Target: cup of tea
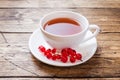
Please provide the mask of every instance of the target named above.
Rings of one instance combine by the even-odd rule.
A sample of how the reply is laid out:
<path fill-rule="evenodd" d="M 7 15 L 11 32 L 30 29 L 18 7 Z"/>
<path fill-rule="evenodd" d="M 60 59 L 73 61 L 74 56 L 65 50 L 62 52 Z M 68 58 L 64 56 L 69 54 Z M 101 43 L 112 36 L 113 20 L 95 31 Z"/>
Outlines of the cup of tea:
<path fill-rule="evenodd" d="M 40 21 L 40 29 L 44 37 L 44 38 L 48 44 L 52 46 L 54 48 L 61 49 L 70 47 L 69 48 L 77 47 L 80 44 L 85 42 L 95 37 L 99 33 L 100 29 L 97 25 L 90 25 L 87 19 L 87 18 L 80 14 L 75 12 L 69 11 L 57 11 L 55 12 L 49 13 L 43 17 Z M 93 29 L 95 30 L 92 35 L 86 38 L 85 37 L 86 34 L 88 30 L 90 30 Z"/>

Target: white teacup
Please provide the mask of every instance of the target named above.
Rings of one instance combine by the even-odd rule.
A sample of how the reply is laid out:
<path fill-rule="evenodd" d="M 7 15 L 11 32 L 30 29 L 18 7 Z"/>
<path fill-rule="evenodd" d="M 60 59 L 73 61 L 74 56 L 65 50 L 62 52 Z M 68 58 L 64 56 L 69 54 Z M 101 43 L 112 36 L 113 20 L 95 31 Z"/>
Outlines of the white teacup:
<path fill-rule="evenodd" d="M 46 41 L 47 42 L 53 47 L 59 49 L 68 48 L 68 47 L 70 48 L 78 46 L 78 45 L 87 41 L 93 38 L 93 37 L 97 37 L 95 36 L 99 33 L 100 29 L 97 25 L 89 25 L 89 23 L 87 19 L 82 15 L 78 13 L 70 11 L 58 11 L 50 13 L 49 13 L 43 17 L 40 21 L 40 29 Z M 81 31 L 78 33 L 70 35 L 58 35 L 47 32 L 44 28 L 45 23 L 46 23 L 51 20 L 56 18 L 69 18 L 74 20 L 80 23 L 81 27 L 82 27 L 82 31 Z M 90 29 L 95 29 L 95 32 L 94 30 L 93 35 L 88 37 L 89 38 L 84 39 L 85 36 L 88 30 L 92 30 Z"/>

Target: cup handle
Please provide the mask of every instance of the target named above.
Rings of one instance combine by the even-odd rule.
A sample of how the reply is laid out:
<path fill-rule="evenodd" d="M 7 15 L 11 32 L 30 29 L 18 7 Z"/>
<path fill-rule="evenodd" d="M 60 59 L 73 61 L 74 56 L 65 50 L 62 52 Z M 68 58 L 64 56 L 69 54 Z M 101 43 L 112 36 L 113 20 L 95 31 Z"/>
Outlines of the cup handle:
<path fill-rule="evenodd" d="M 89 25 L 89 30 L 94 29 L 95 29 L 95 30 L 92 35 L 92 36 L 89 37 L 82 41 L 85 42 L 97 36 L 97 35 L 100 31 L 100 29 L 97 25 L 91 24 L 93 25 Z"/>

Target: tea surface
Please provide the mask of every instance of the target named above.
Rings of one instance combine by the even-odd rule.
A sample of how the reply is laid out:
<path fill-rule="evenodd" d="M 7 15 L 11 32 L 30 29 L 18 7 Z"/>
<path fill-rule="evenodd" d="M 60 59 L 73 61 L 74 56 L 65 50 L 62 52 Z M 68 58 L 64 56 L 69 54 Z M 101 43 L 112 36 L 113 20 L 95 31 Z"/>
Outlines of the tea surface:
<path fill-rule="evenodd" d="M 79 25 L 76 21 L 69 18 L 58 18 L 51 20 L 47 22 L 44 26 L 44 28 L 47 32 L 58 35 L 70 35 L 75 34 L 81 32 L 82 29 L 81 28 L 80 23 Z"/>

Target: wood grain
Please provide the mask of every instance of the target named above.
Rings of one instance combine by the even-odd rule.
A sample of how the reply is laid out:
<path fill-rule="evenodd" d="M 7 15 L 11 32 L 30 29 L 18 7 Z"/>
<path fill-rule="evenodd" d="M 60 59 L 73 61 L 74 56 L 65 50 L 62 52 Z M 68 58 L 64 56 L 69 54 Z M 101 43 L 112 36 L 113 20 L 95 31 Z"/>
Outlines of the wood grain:
<path fill-rule="evenodd" d="M 54 79 L 57 80 L 120 80 L 119 78 L 83 78 L 73 79 L 75 78 L 71 79 L 66 79 L 62 78 L 64 79 Z"/>
<path fill-rule="evenodd" d="M 2 43 L 6 43 L 5 42 L 3 34 L 0 33 L 0 44 Z"/>
<path fill-rule="evenodd" d="M 5 37 L 6 38 L 8 43 L 28 43 L 28 41 L 31 35 L 31 33 L 3 33 Z M 119 41 L 120 40 L 120 36 L 119 38 L 120 34 L 118 33 L 113 33 L 115 34 L 111 33 L 100 33 L 99 35 L 98 33 L 97 40 L 99 41 Z M 2 40 L 2 37 L 1 38 Z M 116 42 L 116 43 L 117 43 L 118 42 Z"/>
<path fill-rule="evenodd" d="M 120 33 L 113 33 L 115 34 L 111 33 L 100 33 L 99 35 L 98 33 L 97 39 L 100 41 L 119 41 L 120 39 Z"/>
<path fill-rule="evenodd" d="M 98 43 L 98 47 L 97 54 L 96 56 L 101 57 L 99 56 L 104 57 L 102 56 L 107 57 L 120 57 L 119 52 L 120 54 L 119 48 L 120 50 L 120 44 L 117 43 L 120 43 L 120 36 L 119 38 L 120 34 L 118 33 L 113 34 L 111 33 L 105 33 L 103 34 L 99 34 L 98 38 L 97 36 Z M 8 34 L 10 33 L 5 33 L 4 35 L 6 39 L 9 44 L 1 44 L 1 46 L 0 46 L 2 50 L 0 52 L 3 53 L 11 52 L 11 51 L 15 53 L 20 51 L 21 54 L 23 52 L 24 54 L 24 51 L 27 52 L 25 51 L 29 52 L 28 45 L 28 41 L 31 34 L 27 33 L 29 34 L 23 33 L 24 34 L 14 33 Z M 6 51 L 8 52 L 3 52 Z"/>
<path fill-rule="evenodd" d="M 2 28 L 0 31 L 3 32 L 24 32 L 22 33 L 26 32 L 30 33 L 34 31 L 38 28 L 39 28 L 39 23 L 31 23 L 29 24 L 7 24 L 9 25 L 4 24 L 6 25 L 2 24 L 1 23 L 0 28 Z M 113 32 L 111 33 L 117 32 L 115 33 L 120 32 L 120 28 L 119 25 L 120 27 L 119 23 L 118 25 L 114 24 L 116 25 L 112 24 L 112 25 L 107 24 L 109 25 L 98 24 L 100 25 L 96 24 L 97 25 L 101 28 L 101 32 Z M 7 23 L 6 20 L 5 22 Z M 96 23 L 91 23 L 94 24 Z M 27 21 L 26 20 L 26 22 L 27 22 Z M 9 22 L 8 21 L 8 23 L 9 23 Z"/>
<path fill-rule="evenodd" d="M 92 59 L 85 63 L 84 64 L 73 67 L 63 68 L 50 66 L 42 63 L 38 61 L 11 61 L 6 59 L 6 61 L 2 61 L 0 62 L 1 66 L 0 66 L 1 68 L 2 66 L 0 75 L 2 76 L 6 75 L 4 76 L 31 76 L 35 77 L 33 76 L 40 77 L 72 77 L 70 78 L 75 77 L 73 78 L 78 77 L 102 77 L 100 78 L 105 77 L 119 77 L 120 71 L 119 67 L 119 63 L 117 62 L 119 62 L 118 58 L 108 58 L 110 59 L 106 58 L 107 59 L 103 58 L 92 58 Z M 105 61 L 100 61 L 100 60 L 104 60 Z M 3 66 L 5 67 L 2 67 Z"/>
<path fill-rule="evenodd" d="M 57 0 L 49 0 L 51 1 L 47 0 L 34 0 L 34 2 L 31 0 L 13 0 L 15 1 L 9 0 L 0 0 L 0 7 L 3 8 L 7 8 L 5 7 L 9 8 L 7 7 L 11 8 L 9 7 L 14 8 L 25 8 L 23 7 L 28 8 L 32 7 L 33 8 L 41 7 L 45 8 L 43 7 L 55 8 L 53 7 L 58 8 L 67 8 L 82 7 L 86 7 L 95 8 L 93 7 L 100 8 L 119 8 L 120 6 L 120 1 L 118 0 L 113 0 L 115 1 L 111 0 L 104 0 L 106 1 L 102 0 L 91 0 L 93 1 L 89 0 L 83 0 L 85 1 L 81 0 L 73 0 L 69 1 L 65 0 L 59 0 L 61 1 Z"/>
<path fill-rule="evenodd" d="M 57 78 L 0 78 L 0 80 L 120 80 L 119 78 L 59 78 L 61 79 Z"/>
<path fill-rule="evenodd" d="M 0 9 L 0 31 L 3 32 L 32 32 L 37 28 L 39 28 L 39 20 L 46 14 L 52 11 L 54 11 L 59 10 L 57 11 L 63 10 L 61 9 Z M 102 32 L 120 32 L 120 18 L 119 20 L 120 16 L 120 12 L 119 14 L 120 9 L 97 9 L 91 8 L 93 9 L 89 8 L 83 8 L 79 9 L 63 9 L 64 10 L 74 11 L 82 14 L 87 17 L 90 22 L 90 24 L 95 24 L 100 26 Z M 6 12 L 7 10 L 7 14 Z"/>
<path fill-rule="evenodd" d="M 21 34 L 23 33 L 19 34 L 20 33 L 15 34 L 11 34 L 7 33 L 5 34 L 4 35 L 8 43 L 15 43 L 19 44 L 20 43 L 24 44 L 24 43 L 28 44 L 29 39 L 31 35 L 32 34 L 27 33 L 29 34 L 25 33 Z"/>
<path fill-rule="evenodd" d="M 23 44 L 13 44 L 15 45 L 11 44 L 1 44 L 0 47 L 0 52 L 2 57 L 3 55 L 7 57 L 8 58 L 10 58 L 10 60 L 21 60 L 21 61 L 25 59 L 25 60 L 27 59 L 24 57 L 29 57 L 27 58 L 31 60 L 31 59 L 30 55 L 31 57 L 31 53 L 28 52 L 30 52 L 28 48 L 28 45 L 26 44 L 27 45 Z M 100 57 L 98 58 L 103 57 L 109 58 L 114 57 L 114 58 L 117 57 L 115 58 L 120 58 L 120 54 L 119 56 L 120 52 L 119 51 L 120 46 L 116 44 L 112 46 L 114 46 L 115 47 L 110 47 L 110 45 L 102 44 L 103 45 L 99 45 L 98 48 L 98 49 L 94 57 Z M 110 42 L 107 42 L 107 44 L 110 44 Z M 4 60 L 2 59 L 0 59 L 0 60 Z M 8 53 L 10 54 L 5 54 Z M 107 50 L 108 49 L 110 50 Z"/>

